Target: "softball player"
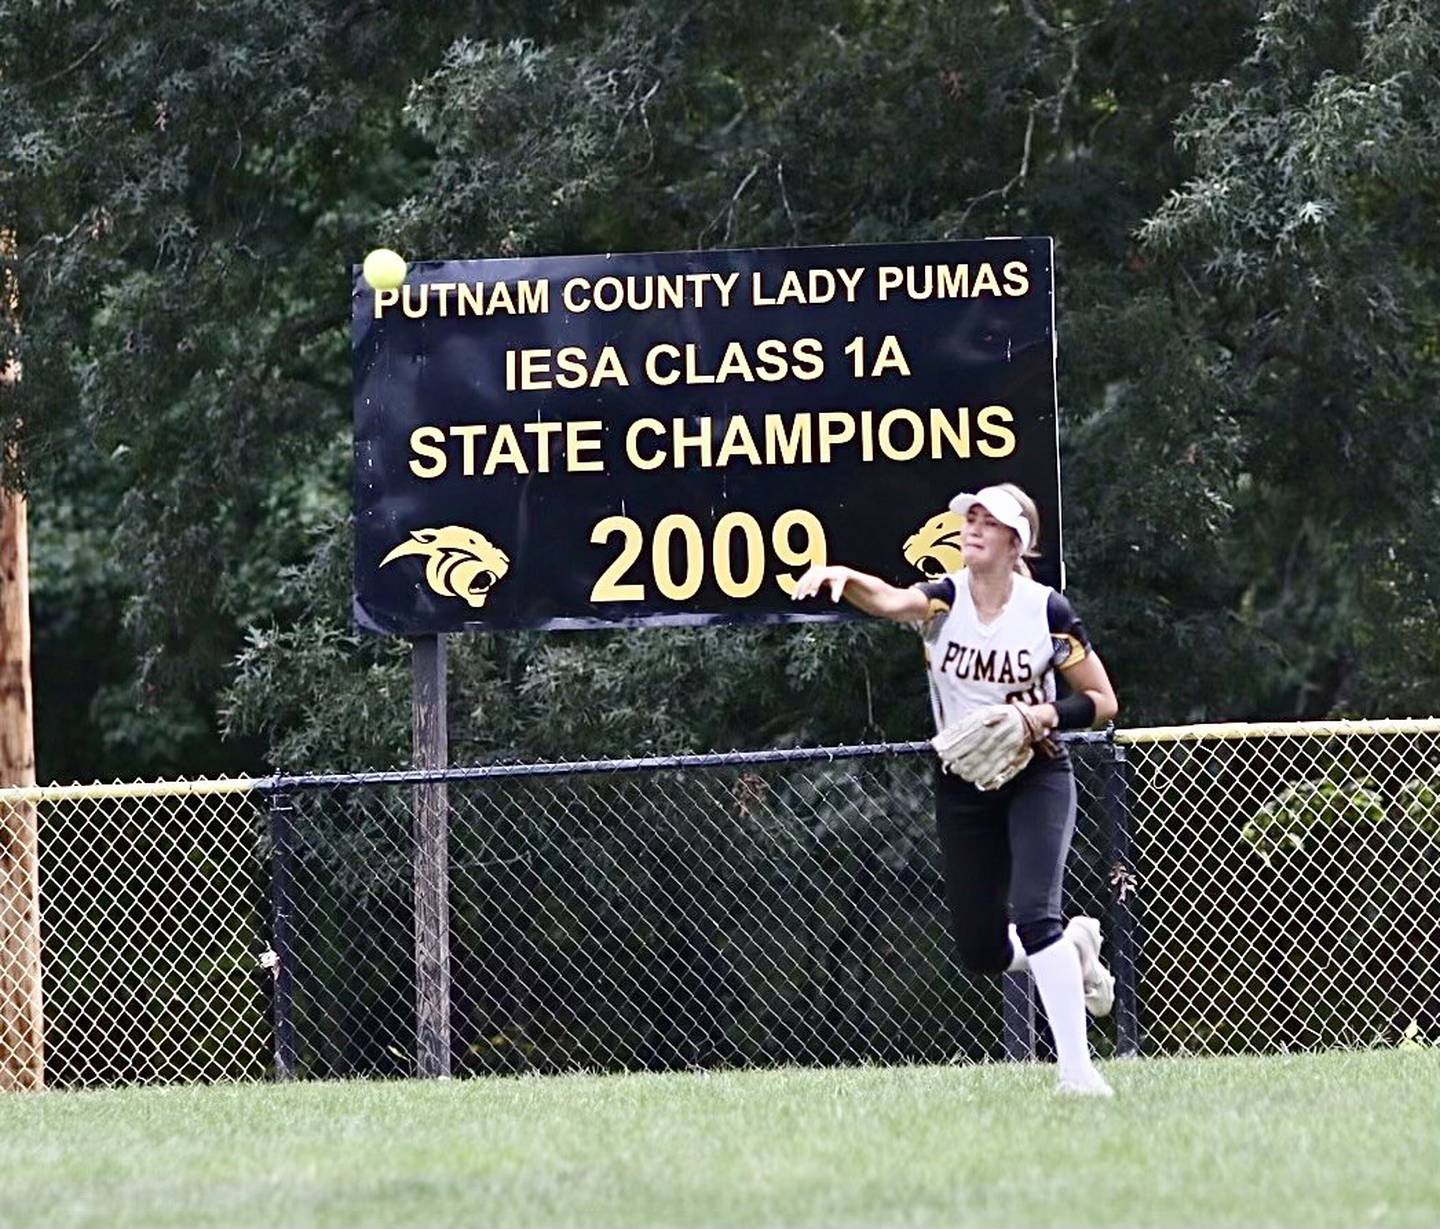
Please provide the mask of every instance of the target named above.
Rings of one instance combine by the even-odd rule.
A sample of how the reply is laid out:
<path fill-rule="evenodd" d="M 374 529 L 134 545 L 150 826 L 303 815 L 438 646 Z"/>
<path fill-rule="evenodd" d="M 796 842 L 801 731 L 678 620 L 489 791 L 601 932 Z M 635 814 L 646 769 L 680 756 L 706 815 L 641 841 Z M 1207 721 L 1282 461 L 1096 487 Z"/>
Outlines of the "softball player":
<path fill-rule="evenodd" d="M 962 726 L 1016 726 L 1006 768 L 997 774 L 994 762 L 964 778 L 973 760 L 943 758 L 936 766 L 936 810 L 947 900 L 960 959 L 973 972 L 1029 970 L 1040 993 L 1058 1053 L 1058 1088 L 1060 1092 L 1107 1097 L 1113 1092 L 1090 1058 L 1084 1011 L 1104 1016 L 1113 1003 L 1113 978 L 1100 960 L 1100 929 L 1095 918 L 1075 918 L 1064 926 L 1060 911 L 1063 874 L 1076 820 L 1076 788 L 1068 754 L 1047 735 L 1054 730 L 1085 728 L 1112 720 L 1119 708 L 1108 676 L 1066 597 L 1030 578 L 1024 559 L 1035 555 L 1039 526 L 1035 505 L 1019 487 L 1003 484 L 956 496 L 949 508 L 963 519 L 963 568 L 942 578 L 903 589 L 841 565 L 814 566 L 798 580 L 793 598 L 808 599 L 828 587 L 832 602 L 843 597 L 862 611 L 916 627 L 923 638 L 939 748 L 947 732 Z M 1058 696 L 1057 675 L 1064 675 L 1067 694 Z"/>

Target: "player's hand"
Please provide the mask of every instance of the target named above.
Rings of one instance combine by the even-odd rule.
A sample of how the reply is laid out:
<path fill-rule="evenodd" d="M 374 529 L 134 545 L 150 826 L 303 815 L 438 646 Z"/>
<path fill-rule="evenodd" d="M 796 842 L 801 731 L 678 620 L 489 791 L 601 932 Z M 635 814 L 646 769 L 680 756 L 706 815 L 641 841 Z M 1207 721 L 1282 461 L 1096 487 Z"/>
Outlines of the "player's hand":
<path fill-rule="evenodd" d="M 1035 705 L 1027 704 L 1017 699 L 1010 702 L 1020 713 L 1025 724 L 1028 743 L 1046 756 L 1052 758 L 1058 754 L 1058 744 L 1050 737 L 1050 733 L 1058 724 L 1058 715 L 1052 703 L 1046 703 Z"/>
<path fill-rule="evenodd" d="M 1013 699 L 1008 703 L 1020 710 L 1031 733 L 1031 742 L 1037 742 L 1058 725 L 1058 719 L 1054 706 L 1048 703 L 1036 705 L 1028 704 L 1018 699 Z"/>
<path fill-rule="evenodd" d="M 816 596 L 828 585 L 832 602 L 839 603 L 849 576 L 849 568 L 837 565 L 815 565 L 808 569 L 797 581 L 791 595 L 792 600 L 801 600 Z"/>

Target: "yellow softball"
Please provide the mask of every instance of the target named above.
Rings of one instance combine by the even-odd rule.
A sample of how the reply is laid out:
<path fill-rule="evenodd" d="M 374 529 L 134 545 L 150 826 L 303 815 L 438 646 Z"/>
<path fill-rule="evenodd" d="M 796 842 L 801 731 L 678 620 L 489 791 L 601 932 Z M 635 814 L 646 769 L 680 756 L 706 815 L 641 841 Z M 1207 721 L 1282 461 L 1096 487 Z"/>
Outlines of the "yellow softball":
<path fill-rule="evenodd" d="M 406 261 L 396 252 L 387 248 L 378 248 L 368 253 L 363 262 L 362 269 L 364 278 L 373 289 L 382 290 L 398 288 L 405 280 L 408 268 Z"/>

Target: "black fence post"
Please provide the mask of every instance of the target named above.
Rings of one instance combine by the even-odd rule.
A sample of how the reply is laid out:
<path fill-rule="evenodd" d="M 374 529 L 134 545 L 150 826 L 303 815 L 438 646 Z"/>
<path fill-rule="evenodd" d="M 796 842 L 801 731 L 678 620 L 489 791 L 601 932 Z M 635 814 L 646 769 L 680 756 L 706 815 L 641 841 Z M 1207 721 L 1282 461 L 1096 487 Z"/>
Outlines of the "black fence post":
<path fill-rule="evenodd" d="M 294 971 L 292 863 L 294 800 L 292 794 L 278 789 L 270 795 L 269 814 L 271 842 L 271 913 L 270 964 L 273 977 L 273 997 L 272 1004 L 276 1079 L 293 1080 L 296 1070 L 296 1046 L 294 1022 Z"/>
<path fill-rule="evenodd" d="M 1036 1014 L 1032 979 L 1027 972 L 1004 973 L 1001 978 L 1002 994 L 1002 1028 L 1005 1058 L 1011 1061 L 1033 1061 L 1036 1056 L 1035 1023 Z"/>
<path fill-rule="evenodd" d="M 1129 768 L 1125 747 L 1110 742 L 1105 781 L 1105 806 L 1110 828 L 1110 882 L 1111 964 L 1115 980 L 1116 1057 L 1134 1057 L 1140 1055 L 1141 1045 L 1138 1005 L 1137 963 L 1139 952 L 1139 937 L 1135 898 L 1137 882 L 1132 851 Z"/>

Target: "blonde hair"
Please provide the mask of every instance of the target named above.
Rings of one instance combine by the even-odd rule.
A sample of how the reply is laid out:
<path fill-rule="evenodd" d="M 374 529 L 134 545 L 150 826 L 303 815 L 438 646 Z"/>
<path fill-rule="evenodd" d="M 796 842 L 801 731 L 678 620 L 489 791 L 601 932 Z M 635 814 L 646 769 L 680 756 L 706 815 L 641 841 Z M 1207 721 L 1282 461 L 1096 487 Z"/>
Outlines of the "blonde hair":
<path fill-rule="evenodd" d="M 1030 528 L 1030 544 L 1015 561 L 1014 571 L 1028 578 L 1032 575 L 1025 561 L 1028 558 L 1037 558 L 1039 554 L 1038 545 L 1040 534 L 1040 523 L 1038 510 L 1032 498 L 1019 486 L 1009 482 L 998 484 L 999 488 L 1011 494 L 1019 503 Z"/>

